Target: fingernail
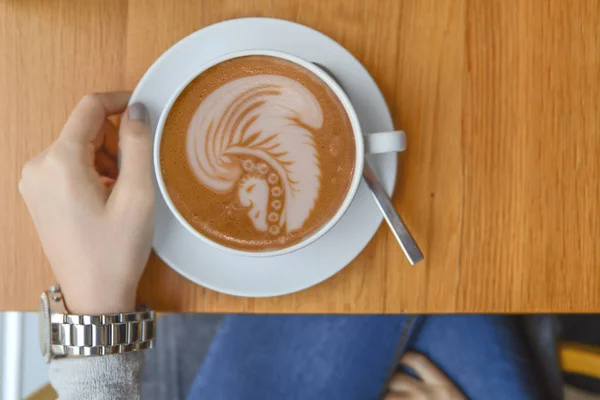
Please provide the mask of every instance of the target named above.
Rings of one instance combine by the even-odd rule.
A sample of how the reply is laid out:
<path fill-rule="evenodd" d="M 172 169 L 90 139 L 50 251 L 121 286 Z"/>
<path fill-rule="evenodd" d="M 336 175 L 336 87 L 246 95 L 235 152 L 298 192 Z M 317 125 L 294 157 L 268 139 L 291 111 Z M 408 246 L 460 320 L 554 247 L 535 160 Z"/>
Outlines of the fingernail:
<path fill-rule="evenodd" d="M 128 115 L 130 120 L 143 121 L 147 123 L 149 122 L 149 114 L 146 106 L 142 103 L 137 102 L 128 107 Z"/>

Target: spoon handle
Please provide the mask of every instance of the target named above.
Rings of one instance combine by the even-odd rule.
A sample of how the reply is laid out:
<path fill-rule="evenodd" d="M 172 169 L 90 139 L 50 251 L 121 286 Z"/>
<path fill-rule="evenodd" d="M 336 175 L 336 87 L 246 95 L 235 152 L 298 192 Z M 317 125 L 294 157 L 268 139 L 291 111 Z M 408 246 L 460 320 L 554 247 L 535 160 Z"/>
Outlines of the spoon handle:
<path fill-rule="evenodd" d="M 390 199 L 386 193 L 382 185 L 367 162 L 365 160 L 363 173 L 363 177 L 370 189 L 376 202 L 383 214 L 385 219 L 405 254 L 411 265 L 413 265 L 424 259 L 424 257 L 406 226 L 394 207 Z"/>

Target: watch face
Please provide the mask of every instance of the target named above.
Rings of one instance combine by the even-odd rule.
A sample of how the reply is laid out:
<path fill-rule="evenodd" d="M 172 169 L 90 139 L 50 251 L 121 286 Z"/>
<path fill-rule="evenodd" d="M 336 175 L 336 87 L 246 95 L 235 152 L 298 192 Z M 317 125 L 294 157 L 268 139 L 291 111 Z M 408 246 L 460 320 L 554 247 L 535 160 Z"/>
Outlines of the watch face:
<path fill-rule="evenodd" d="M 41 352 L 43 357 L 46 362 L 49 362 L 51 358 L 51 332 L 50 309 L 49 300 L 47 294 L 43 293 L 40 300 L 39 321 L 39 339 Z"/>

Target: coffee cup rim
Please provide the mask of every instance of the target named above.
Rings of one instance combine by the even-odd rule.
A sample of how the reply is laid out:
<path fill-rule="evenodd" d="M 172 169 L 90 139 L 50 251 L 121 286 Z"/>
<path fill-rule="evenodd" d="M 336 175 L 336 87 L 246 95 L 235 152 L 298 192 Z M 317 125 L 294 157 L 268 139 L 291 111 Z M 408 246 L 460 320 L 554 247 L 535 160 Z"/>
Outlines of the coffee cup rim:
<path fill-rule="evenodd" d="M 225 252 L 239 256 L 254 257 L 271 257 L 280 256 L 294 252 L 307 246 L 319 239 L 332 229 L 347 211 L 356 195 L 362 178 L 365 156 L 364 140 L 363 134 L 357 114 L 345 91 L 329 74 L 313 63 L 295 55 L 280 51 L 261 49 L 256 49 L 232 52 L 213 59 L 199 66 L 170 97 L 160 115 L 155 131 L 153 147 L 153 159 L 154 171 L 160 192 L 170 211 L 181 224 L 191 233 L 206 243 Z M 216 242 L 196 230 L 181 214 L 173 203 L 165 185 L 160 166 L 160 146 L 167 118 L 175 102 L 187 86 L 197 77 L 212 67 L 226 61 L 247 56 L 269 56 L 292 62 L 312 72 L 331 88 L 342 104 L 351 124 L 355 145 L 355 163 L 351 184 L 341 205 L 332 218 L 315 232 L 296 244 L 280 249 L 254 252 L 234 249 Z"/>

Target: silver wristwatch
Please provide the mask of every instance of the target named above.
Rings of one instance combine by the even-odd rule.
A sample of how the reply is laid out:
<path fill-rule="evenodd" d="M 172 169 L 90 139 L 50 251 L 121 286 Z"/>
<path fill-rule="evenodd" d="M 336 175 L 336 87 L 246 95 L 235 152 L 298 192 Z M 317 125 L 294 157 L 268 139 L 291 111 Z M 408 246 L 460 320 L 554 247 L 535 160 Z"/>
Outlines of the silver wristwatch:
<path fill-rule="evenodd" d="M 89 356 L 115 354 L 152 348 L 154 344 L 155 320 L 155 312 L 150 310 L 141 309 L 137 312 L 95 316 L 62 314 L 52 310 L 51 304 L 63 302 L 62 296 L 59 285 L 55 285 L 41 295 L 39 328 L 41 352 L 46 362 L 58 357 Z"/>

